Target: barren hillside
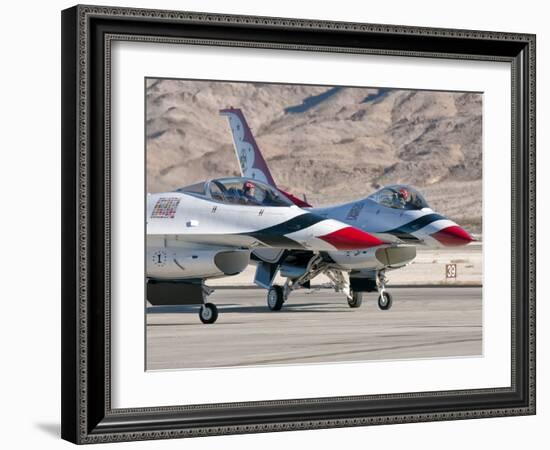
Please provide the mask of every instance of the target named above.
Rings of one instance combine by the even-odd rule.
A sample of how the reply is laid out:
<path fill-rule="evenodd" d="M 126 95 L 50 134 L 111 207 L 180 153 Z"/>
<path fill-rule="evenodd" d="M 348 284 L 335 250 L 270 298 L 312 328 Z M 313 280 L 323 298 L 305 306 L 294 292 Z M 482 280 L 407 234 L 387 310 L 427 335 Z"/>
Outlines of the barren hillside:
<path fill-rule="evenodd" d="M 147 187 L 149 192 L 165 191 L 208 178 L 237 175 L 239 171 L 226 119 L 219 116 L 218 110 L 230 106 L 242 109 L 278 185 L 298 196 L 306 196 L 310 203 L 321 205 L 364 197 L 383 184 L 404 183 L 418 186 L 434 209 L 458 221 L 473 233 L 481 233 L 482 121 L 482 94 L 473 93 L 435 92 L 377 88 L 349 88 L 318 86 L 149 79 L 146 87 Z"/>

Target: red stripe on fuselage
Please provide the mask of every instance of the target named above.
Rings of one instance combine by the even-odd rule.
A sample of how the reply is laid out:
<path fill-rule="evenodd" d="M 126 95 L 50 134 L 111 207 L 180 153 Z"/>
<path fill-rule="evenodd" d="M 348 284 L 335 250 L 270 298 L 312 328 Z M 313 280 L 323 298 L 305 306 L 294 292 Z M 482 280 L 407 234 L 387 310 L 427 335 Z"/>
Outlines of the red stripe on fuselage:
<path fill-rule="evenodd" d="M 446 246 L 462 246 L 470 243 L 473 239 L 465 230 L 458 226 L 450 226 L 430 235 L 442 244 Z"/>
<path fill-rule="evenodd" d="M 301 208 L 307 208 L 312 207 L 312 205 L 283 190 L 279 188 L 276 188 L 284 195 L 296 205 Z"/>
<path fill-rule="evenodd" d="M 339 250 L 356 250 L 369 248 L 384 244 L 384 242 L 374 236 L 352 227 L 346 227 L 323 236 L 319 236 L 319 238 L 327 242 Z"/>

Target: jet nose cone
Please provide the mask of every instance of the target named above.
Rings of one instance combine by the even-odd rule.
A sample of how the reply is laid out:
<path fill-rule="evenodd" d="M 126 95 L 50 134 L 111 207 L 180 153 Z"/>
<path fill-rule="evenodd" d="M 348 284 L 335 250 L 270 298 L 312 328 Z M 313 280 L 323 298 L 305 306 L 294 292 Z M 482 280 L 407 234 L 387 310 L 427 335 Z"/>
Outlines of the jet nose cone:
<path fill-rule="evenodd" d="M 328 234 L 318 237 L 327 242 L 337 249 L 340 250 L 353 250 L 364 249 L 378 246 L 385 243 L 373 235 L 351 227 L 345 227 Z"/>
<path fill-rule="evenodd" d="M 473 240 L 471 236 L 462 228 L 458 226 L 450 226 L 430 235 L 445 246 L 461 246 L 465 245 L 469 243 Z"/>

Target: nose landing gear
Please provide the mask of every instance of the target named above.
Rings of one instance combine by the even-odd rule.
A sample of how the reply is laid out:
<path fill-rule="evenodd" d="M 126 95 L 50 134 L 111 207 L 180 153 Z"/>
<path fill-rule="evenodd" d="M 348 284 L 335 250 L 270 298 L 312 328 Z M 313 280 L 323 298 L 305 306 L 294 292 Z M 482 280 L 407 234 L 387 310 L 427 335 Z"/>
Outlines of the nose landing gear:
<path fill-rule="evenodd" d="M 203 324 L 211 324 L 217 321 L 218 315 L 218 310 L 215 304 L 206 302 L 207 297 L 215 290 L 203 284 L 202 285 L 202 293 L 203 303 L 199 310 L 199 318 Z"/>
<path fill-rule="evenodd" d="M 389 310 L 392 305 L 392 297 L 390 293 L 386 291 L 386 286 L 387 280 L 385 274 L 383 270 L 380 270 L 377 275 L 377 287 L 379 295 L 378 300 L 378 305 L 379 309 L 384 310 Z"/>
<path fill-rule="evenodd" d="M 384 291 L 379 295 L 378 300 L 378 307 L 382 310 L 388 310 L 391 308 L 392 304 L 392 297 L 390 293 Z"/>
<path fill-rule="evenodd" d="M 199 313 L 199 317 L 202 323 L 207 324 L 212 324 L 217 320 L 218 316 L 218 312 L 217 308 L 214 304 L 210 303 L 206 303 L 201 306 Z"/>

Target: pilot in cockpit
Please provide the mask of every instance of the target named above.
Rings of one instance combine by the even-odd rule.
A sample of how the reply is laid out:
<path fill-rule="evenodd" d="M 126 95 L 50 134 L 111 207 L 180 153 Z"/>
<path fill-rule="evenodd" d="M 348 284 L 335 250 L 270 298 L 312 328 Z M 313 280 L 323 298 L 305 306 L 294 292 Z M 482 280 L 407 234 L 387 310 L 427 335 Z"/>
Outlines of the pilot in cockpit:
<path fill-rule="evenodd" d="M 407 189 L 403 188 L 400 188 L 397 193 L 397 197 L 398 207 L 402 208 L 403 209 L 406 207 L 408 202 L 410 202 L 410 195 Z"/>
<path fill-rule="evenodd" d="M 244 182 L 242 191 L 243 193 L 243 198 L 245 201 L 245 203 L 253 204 L 257 204 L 258 202 L 255 196 L 255 186 L 252 182 L 248 181 Z"/>

